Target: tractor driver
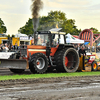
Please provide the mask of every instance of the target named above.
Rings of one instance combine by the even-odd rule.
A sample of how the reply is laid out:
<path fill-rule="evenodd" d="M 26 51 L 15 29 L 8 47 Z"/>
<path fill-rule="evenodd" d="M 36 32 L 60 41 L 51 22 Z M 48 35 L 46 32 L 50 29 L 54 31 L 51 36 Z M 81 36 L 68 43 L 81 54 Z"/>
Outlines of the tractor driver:
<path fill-rule="evenodd" d="M 82 54 L 83 58 L 83 70 L 85 70 L 84 64 L 85 60 L 85 55 L 87 58 L 84 45 L 83 44 L 79 50 L 79 56 L 80 58 Z"/>

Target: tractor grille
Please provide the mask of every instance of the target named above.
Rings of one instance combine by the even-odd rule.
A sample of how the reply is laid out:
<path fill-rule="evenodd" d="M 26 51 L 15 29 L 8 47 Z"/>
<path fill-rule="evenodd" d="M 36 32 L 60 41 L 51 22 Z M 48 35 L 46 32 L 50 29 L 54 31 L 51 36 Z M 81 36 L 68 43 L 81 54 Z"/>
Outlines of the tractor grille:
<path fill-rule="evenodd" d="M 20 46 L 20 50 L 21 56 L 27 57 L 27 46 Z"/>

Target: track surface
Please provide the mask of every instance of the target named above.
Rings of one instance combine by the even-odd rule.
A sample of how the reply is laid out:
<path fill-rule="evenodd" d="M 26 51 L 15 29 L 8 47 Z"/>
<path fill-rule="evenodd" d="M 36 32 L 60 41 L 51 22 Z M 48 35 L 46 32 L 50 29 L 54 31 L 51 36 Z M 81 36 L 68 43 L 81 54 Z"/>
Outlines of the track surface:
<path fill-rule="evenodd" d="M 54 78 L 36 79 L 28 79 L 16 80 L 0 81 L 0 100 L 100 100 L 100 76 L 87 76 L 83 77 L 70 77 Z M 6 69 L 1 69 L 0 71 L 0 75 L 13 75 L 13 73 Z M 32 74 L 28 71 L 24 72 L 30 74 Z"/>
<path fill-rule="evenodd" d="M 34 79 L 30 79 L 14 80 L 4 81 L 0 81 L 0 100 L 100 100 L 100 76 L 86 76 L 84 77 L 66 77 L 58 78 Z M 13 75 L 15 74 L 8 70 L 10 69 L 0 69 L 0 75 Z M 28 70 L 27 70 L 23 73 L 26 74 L 30 74 L 32 73 Z M 98 55 L 100 55 L 99 53 Z"/>

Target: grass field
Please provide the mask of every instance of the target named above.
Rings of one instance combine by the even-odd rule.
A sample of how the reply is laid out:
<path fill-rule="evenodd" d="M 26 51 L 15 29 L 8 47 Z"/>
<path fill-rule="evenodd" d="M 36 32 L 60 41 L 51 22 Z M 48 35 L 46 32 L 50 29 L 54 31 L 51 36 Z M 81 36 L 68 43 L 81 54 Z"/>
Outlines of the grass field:
<path fill-rule="evenodd" d="M 40 74 L 36 74 L 24 75 L 26 74 L 22 75 L 10 75 L 6 76 L 8 75 L 2 76 L 0 76 L 0 80 L 8 80 L 21 79 L 27 79 L 40 78 L 46 78 L 59 77 L 68 77 L 81 76 L 91 76 L 95 75 L 93 76 L 100 75 L 100 72 L 98 71 L 96 72 L 82 72 L 68 73 L 54 73 Z"/>

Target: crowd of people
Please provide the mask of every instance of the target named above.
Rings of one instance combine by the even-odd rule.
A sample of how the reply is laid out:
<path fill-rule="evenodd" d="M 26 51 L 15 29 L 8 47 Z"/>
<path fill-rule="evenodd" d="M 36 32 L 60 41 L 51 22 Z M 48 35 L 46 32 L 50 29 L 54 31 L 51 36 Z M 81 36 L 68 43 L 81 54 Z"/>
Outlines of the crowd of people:
<path fill-rule="evenodd" d="M 84 48 L 86 52 L 100 52 L 100 46 L 92 46 L 91 48 L 90 45 L 84 45 Z M 75 49 L 79 51 L 80 47 L 82 46 L 78 44 L 74 44 Z M 83 44 L 82 44 L 83 45 Z"/>
<path fill-rule="evenodd" d="M 17 45 L 17 43 L 15 43 L 15 45 L 8 44 L 6 43 L 4 44 L 2 43 L 2 44 L 0 44 L 0 52 L 9 52 L 9 51 L 16 51 L 19 50 L 20 46 Z M 100 52 L 100 46 L 93 46 L 91 47 L 89 45 L 84 45 L 84 48 L 86 52 Z M 80 48 L 82 46 L 78 44 L 73 44 L 74 47 L 78 52 Z M 82 44 L 83 45 L 83 44 Z"/>
<path fill-rule="evenodd" d="M 6 44 L 1 43 L 3 44 L 0 44 L 0 52 L 4 52 L 15 51 L 19 50 L 20 47 L 17 45 L 17 43 L 14 45 L 9 44 L 5 43 Z"/>

